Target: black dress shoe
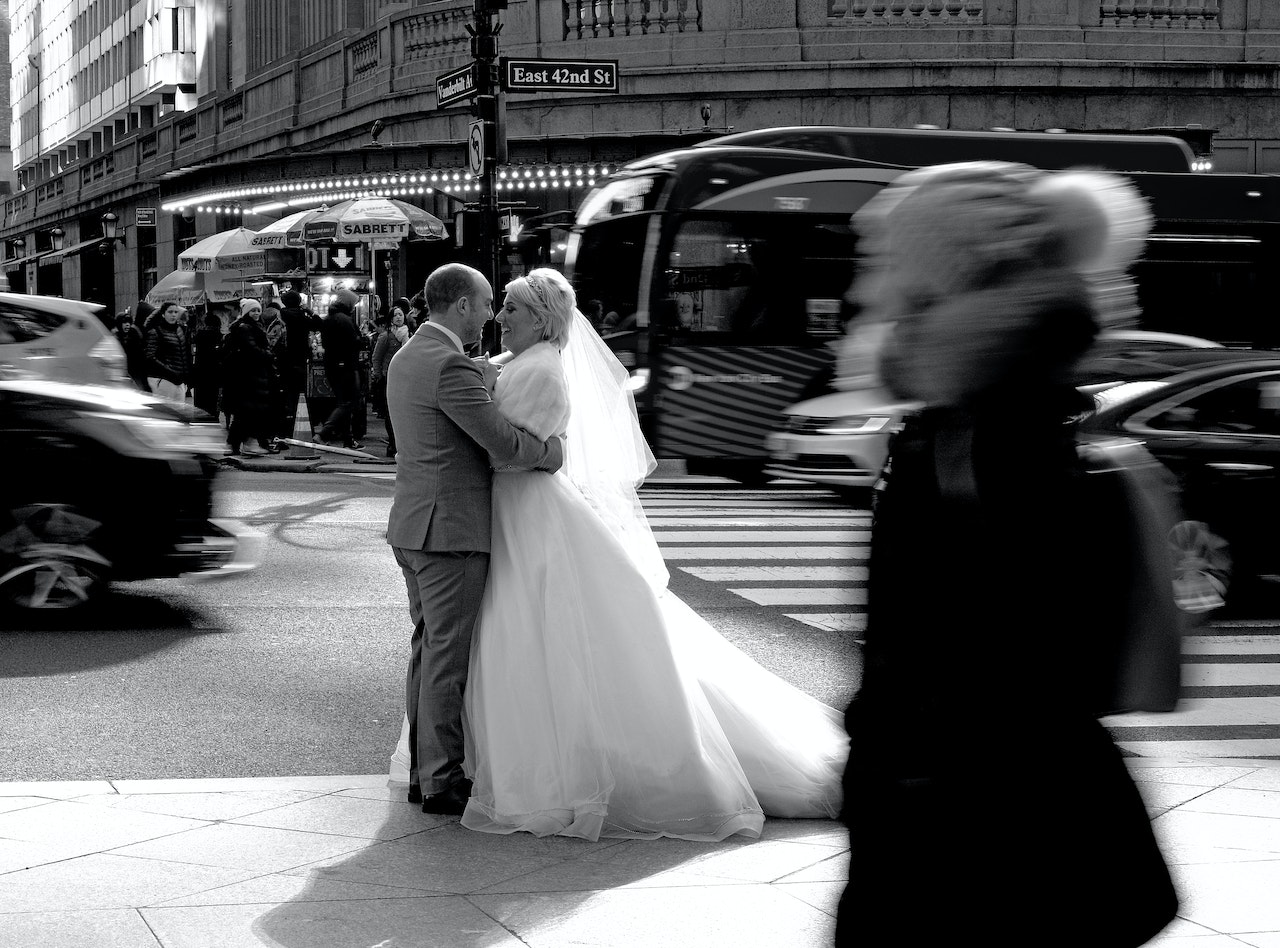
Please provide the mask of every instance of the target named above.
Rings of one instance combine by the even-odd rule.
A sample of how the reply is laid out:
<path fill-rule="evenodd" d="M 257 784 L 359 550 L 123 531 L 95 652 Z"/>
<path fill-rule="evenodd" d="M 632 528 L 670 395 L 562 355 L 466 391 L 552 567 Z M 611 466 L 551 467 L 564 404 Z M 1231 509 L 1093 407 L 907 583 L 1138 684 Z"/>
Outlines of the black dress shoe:
<path fill-rule="evenodd" d="M 441 792 L 427 797 L 422 801 L 422 812 L 441 815 L 461 815 L 464 811 L 471 792 L 471 781 L 463 780 Z"/>
<path fill-rule="evenodd" d="M 407 802 L 411 804 L 417 804 L 419 805 L 423 803 L 423 798 L 420 786 L 414 785 L 409 787 L 408 791 Z"/>

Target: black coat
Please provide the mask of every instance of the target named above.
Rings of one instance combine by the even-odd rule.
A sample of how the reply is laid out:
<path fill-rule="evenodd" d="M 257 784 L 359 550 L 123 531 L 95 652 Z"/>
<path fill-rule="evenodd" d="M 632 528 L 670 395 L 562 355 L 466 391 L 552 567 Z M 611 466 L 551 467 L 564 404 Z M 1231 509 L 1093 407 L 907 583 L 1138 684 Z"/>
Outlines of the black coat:
<path fill-rule="evenodd" d="M 249 317 L 242 317 L 232 325 L 223 344 L 222 364 L 223 382 L 223 407 L 228 414 L 270 413 L 275 409 L 277 397 L 277 380 L 273 357 L 266 333 L 259 323 Z"/>
<path fill-rule="evenodd" d="M 353 317 L 342 309 L 335 307 L 331 307 L 328 314 L 322 321 L 320 332 L 324 351 L 323 360 L 327 373 L 332 373 L 336 370 L 355 371 L 358 367 L 361 352 L 365 347 L 364 340 L 357 328 Z"/>
<path fill-rule="evenodd" d="M 1095 676 L 1108 622 L 1121 615 L 1128 581 L 1122 538 L 1110 527 L 1123 519 L 1097 508 L 1065 420 L 1078 405 L 1074 389 L 1020 385 L 990 391 L 966 409 L 934 409 L 911 420 L 894 442 L 885 490 L 877 503 L 869 564 L 868 615 L 862 684 L 845 717 L 852 747 L 845 777 L 844 821 L 850 830 L 850 878 L 839 911 L 837 944 L 853 946 L 941 945 L 953 940 L 957 918 L 981 919 L 984 946 L 1138 946 L 1173 918 L 1178 903 L 1141 799 L 1115 746 L 1097 718 Z"/>
<path fill-rule="evenodd" d="M 311 354 L 310 333 L 321 329 L 322 321 L 319 317 L 299 307 L 286 307 L 281 310 L 281 317 L 285 324 L 285 348 L 281 365 L 281 369 L 295 371 L 304 370 L 309 363 Z"/>
<path fill-rule="evenodd" d="M 192 358 L 190 338 L 187 328 L 180 324 L 171 324 L 157 315 L 151 318 L 145 333 L 144 369 L 148 378 L 158 378 L 178 384 L 188 384 L 192 370 Z"/>

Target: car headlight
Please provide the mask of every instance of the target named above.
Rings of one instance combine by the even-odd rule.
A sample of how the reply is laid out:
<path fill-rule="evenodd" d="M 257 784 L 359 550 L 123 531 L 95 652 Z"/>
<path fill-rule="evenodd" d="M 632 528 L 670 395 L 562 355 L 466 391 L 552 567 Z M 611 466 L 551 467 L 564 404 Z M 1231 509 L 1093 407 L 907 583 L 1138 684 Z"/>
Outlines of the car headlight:
<path fill-rule="evenodd" d="M 175 420 L 108 412 L 87 412 L 86 417 L 101 421 L 115 422 L 129 435 L 149 449 L 164 452 L 217 456 L 225 453 L 226 439 L 219 425 L 211 423 L 205 424 L 190 424 Z"/>
<path fill-rule="evenodd" d="M 642 394 L 647 388 L 649 382 L 650 374 L 648 369 L 632 369 L 626 383 L 626 389 L 634 395 Z"/>
<path fill-rule="evenodd" d="M 817 427 L 816 431 L 821 434 L 841 436 L 873 434 L 885 430 L 894 422 L 892 416 L 875 415 L 877 416 L 848 416 L 829 420 L 826 424 Z"/>

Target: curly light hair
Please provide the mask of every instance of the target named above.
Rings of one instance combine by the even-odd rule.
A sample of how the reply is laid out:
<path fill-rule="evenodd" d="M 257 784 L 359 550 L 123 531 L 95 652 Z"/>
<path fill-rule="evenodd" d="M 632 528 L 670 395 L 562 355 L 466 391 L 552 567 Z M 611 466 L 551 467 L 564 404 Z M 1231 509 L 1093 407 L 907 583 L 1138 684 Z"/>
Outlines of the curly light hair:
<path fill-rule="evenodd" d="M 529 308 L 542 324 L 544 341 L 548 341 L 558 349 L 562 349 L 567 341 L 576 306 L 576 295 L 574 289 L 560 272 L 549 268 L 536 268 L 525 275 L 512 280 L 505 288 L 506 293 Z"/>

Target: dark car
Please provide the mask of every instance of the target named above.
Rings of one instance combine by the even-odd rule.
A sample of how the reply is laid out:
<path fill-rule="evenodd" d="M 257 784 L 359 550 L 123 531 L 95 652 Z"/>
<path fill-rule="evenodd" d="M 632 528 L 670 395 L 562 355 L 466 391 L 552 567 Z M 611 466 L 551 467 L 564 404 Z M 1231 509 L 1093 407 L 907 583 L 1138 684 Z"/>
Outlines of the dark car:
<path fill-rule="evenodd" d="M 1178 551 L 1179 600 L 1198 603 L 1202 612 L 1260 591 L 1270 581 L 1280 580 L 1280 354 L 1266 358 L 1252 354 L 1152 380 L 1125 382 L 1094 395 L 1098 410 L 1081 424 L 1082 437 L 1128 436 L 1140 442 L 1177 477 L 1183 517 L 1170 538 Z"/>
<path fill-rule="evenodd" d="M 0 380 L 0 450 L 4 487 L 0 500 L 0 612 L 10 615 L 74 609 L 93 601 L 114 581 L 240 571 L 253 565 L 255 534 L 231 522 L 211 519 L 218 457 L 226 450 L 219 426 L 199 423 L 197 413 L 124 386 L 81 385 L 34 379 Z"/>
<path fill-rule="evenodd" d="M 1188 335 L 1142 330 L 1105 330 L 1099 334 L 1089 352 L 1078 366 L 1074 377 L 1077 384 L 1083 386 L 1096 386 L 1118 381 L 1160 378 L 1200 366 L 1249 359 L 1277 358 L 1280 353 L 1264 350 L 1230 348 L 1213 341 Z"/>

